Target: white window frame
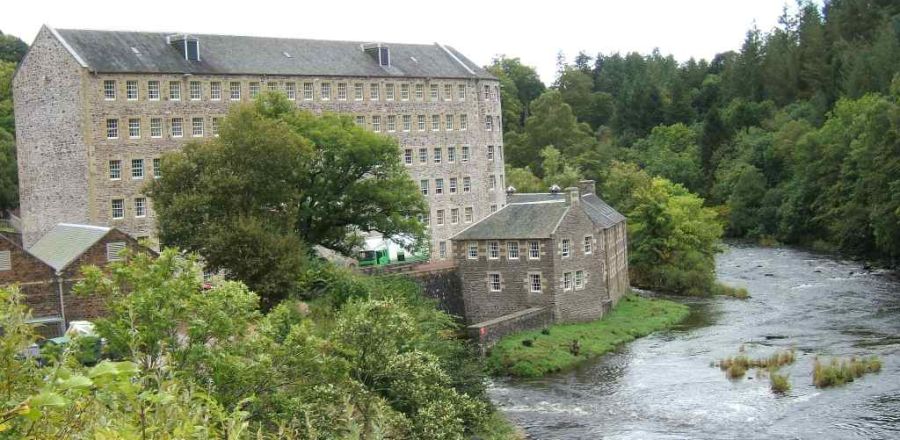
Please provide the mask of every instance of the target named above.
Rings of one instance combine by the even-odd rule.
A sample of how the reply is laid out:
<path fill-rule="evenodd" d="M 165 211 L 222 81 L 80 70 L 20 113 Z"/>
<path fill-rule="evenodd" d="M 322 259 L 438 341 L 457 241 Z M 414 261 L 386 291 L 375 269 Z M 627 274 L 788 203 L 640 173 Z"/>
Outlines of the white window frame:
<path fill-rule="evenodd" d="M 474 260 L 478 260 L 478 245 L 477 241 L 468 241 L 467 244 L 467 252 L 466 250 L 467 259 Z"/>
<path fill-rule="evenodd" d="M 106 139 L 118 139 L 118 119 L 112 118 L 106 119 Z"/>
<path fill-rule="evenodd" d="M 433 150 L 433 159 L 435 164 L 439 164 L 442 163 L 442 149 L 439 147 L 435 147 Z"/>
<path fill-rule="evenodd" d="M 507 260 L 518 260 L 520 255 L 519 250 L 519 241 L 507 241 Z"/>
<path fill-rule="evenodd" d="M 248 90 L 249 96 L 252 100 L 253 99 L 257 98 L 261 92 L 261 86 L 260 82 L 256 81 L 252 81 L 248 83 Z"/>
<path fill-rule="evenodd" d="M 386 84 L 385 85 L 385 100 L 390 101 L 394 101 L 395 97 L 394 83 L 388 83 Z"/>
<path fill-rule="evenodd" d="M 457 99 L 460 101 L 464 101 L 466 100 L 467 88 L 465 84 L 459 84 L 457 87 Z"/>
<path fill-rule="evenodd" d="M 465 176 L 464 178 L 463 176 L 463 193 L 467 193 L 471 192 L 471 179 L 469 176 Z"/>
<path fill-rule="evenodd" d="M 488 290 L 491 292 L 502 292 L 502 278 L 500 272 L 488 272 Z"/>
<path fill-rule="evenodd" d="M 122 168 L 122 160 L 109 160 L 108 163 L 109 179 L 114 181 L 121 180 Z"/>
<path fill-rule="evenodd" d="M 380 100 L 380 84 L 376 83 L 370 83 L 369 87 L 370 95 L 370 100 L 372 101 L 376 101 Z"/>
<path fill-rule="evenodd" d="M 177 81 L 169 81 L 169 101 L 181 101 L 181 82 Z"/>
<path fill-rule="evenodd" d="M 449 194 L 457 194 L 458 190 L 458 178 L 456 177 L 452 177 L 450 178 L 449 179 Z"/>
<path fill-rule="evenodd" d="M 403 132 L 410 132 L 411 130 L 411 126 L 412 122 L 411 115 L 405 114 L 406 115 L 402 115 Z"/>
<path fill-rule="evenodd" d="M 241 87 L 241 82 L 237 81 L 233 81 L 229 83 L 229 96 L 231 101 L 240 101 L 242 92 Z"/>
<path fill-rule="evenodd" d="M 460 114 L 459 129 L 459 131 L 467 131 L 467 114 Z"/>
<path fill-rule="evenodd" d="M 573 280 L 573 273 L 570 271 L 568 271 L 563 273 L 563 290 L 566 291 L 571 291 L 573 288 L 574 283 Z"/>
<path fill-rule="evenodd" d="M 459 212 L 459 208 L 451 208 L 451 218 L 450 220 L 452 225 L 454 225 L 459 224 L 460 217 Z"/>
<path fill-rule="evenodd" d="M 404 164 L 407 165 L 412 165 L 413 163 L 413 150 L 410 148 L 406 148 L 404 151 Z"/>
<path fill-rule="evenodd" d="M 374 115 L 371 117 L 372 125 L 372 130 L 375 132 L 381 132 L 381 119 L 379 115 Z"/>
<path fill-rule="evenodd" d="M 115 80 L 104 80 L 103 85 L 103 90 L 104 100 L 108 101 L 112 101 L 116 100 L 117 96 L 117 85 Z"/>
<path fill-rule="evenodd" d="M 588 255 L 592 254 L 592 247 L 593 249 L 592 243 L 593 237 L 592 235 L 588 235 L 584 237 L 583 246 L 583 254 Z"/>
<path fill-rule="evenodd" d="M 139 139 L 141 136 L 141 122 L 139 118 L 128 118 L 128 129 L 129 139 Z"/>
<path fill-rule="evenodd" d="M 219 135 L 220 123 L 220 118 L 218 117 L 212 117 L 211 120 L 211 130 L 214 137 L 218 137 Z"/>
<path fill-rule="evenodd" d="M 420 182 L 420 192 L 421 192 L 423 196 L 428 196 L 430 191 L 430 184 L 428 179 L 421 179 Z"/>
<path fill-rule="evenodd" d="M 439 244 L 439 258 L 443 260 L 447 258 L 447 245 L 446 241 L 440 241 Z"/>
<path fill-rule="evenodd" d="M 204 137 L 204 119 L 201 117 L 192 117 L 192 137 Z"/>
<path fill-rule="evenodd" d="M 314 82 L 303 82 L 303 101 L 312 101 L 314 98 Z"/>
<path fill-rule="evenodd" d="M 400 86 L 400 95 L 401 101 L 408 101 L 410 97 L 409 83 L 402 83 Z"/>
<path fill-rule="evenodd" d="M 221 82 L 217 81 L 212 81 L 214 82 L 210 82 L 210 100 L 216 101 L 220 101 L 222 96 L 222 87 Z"/>
<path fill-rule="evenodd" d="M 435 179 L 435 183 L 434 194 L 437 195 L 443 195 L 444 191 L 443 178 L 437 178 Z"/>
<path fill-rule="evenodd" d="M 156 80 L 149 80 L 147 84 L 148 96 L 148 100 L 153 101 L 160 101 L 161 91 L 160 81 Z"/>
<path fill-rule="evenodd" d="M 126 99 L 129 101 L 136 101 L 139 99 L 139 95 L 138 80 L 126 80 Z"/>
<path fill-rule="evenodd" d="M 387 118 L 387 132 L 396 132 L 396 115 L 388 115 Z"/>
<path fill-rule="evenodd" d="M 463 219 L 465 223 L 472 223 L 474 220 L 474 208 L 470 206 L 464 208 L 464 219 Z"/>
<path fill-rule="evenodd" d="M 332 92 L 331 87 L 331 82 L 322 82 L 320 85 L 320 101 L 330 101 Z"/>
<path fill-rule="evenodd" d="M 453 98 L 453 89 L 452 84 L 447 83 L 445 84 L 444 85 L 444 96 L 443 100 L 446 101 L 451 101 Z"/>
<path fill-rule="evenodd" d="M 364 84 L 362 83 L 354 83 L 354 100 L 357 101 L 362 101 L 364 98 Z"/>
<path fill-rule="evenodd" d="M 456 147 L 454 146 L 448 146 L 447 149 L 448 153 L 447 158 L 448 163 L 455 163 L 456 161 Z"/>
<path fill-rule="evenodd" d="M 585 281 L 584 272 L 583 270 L 577 270 L 576 272 L 575 270 L 574 282 L 574 286 L 575 290 L 580 290 L 584 289 L 585 285 Z"/>
<path fill-rule="evenodd" d="M 153 158 L 152 161 L 153 171 L 153 175 L 154 179 L 158 179 L 162 176 L 161 167 L 161 159 L 159 158 Z"/>
<path fill-rule="evenodd" d="M 438 101 L 439 99 L 439 88 L 438 84 L 430 84 L 429 93 L 429 97 L 431 101 Z"/>
<path fill-rule="evenodd" d="M 111 207 L 111 218 L 114 220 L 124 219 L 125 210 L 124 205 L 124 199 L 112 199 L 110 207 Z M 118 217 L 116 214 L 118 209 L 119 213 Z M 117 203 L 119 206 L 118 208 L 116 207 Z"/>
<path fill-rule="evenodd" d="M 563 238 L 560 243 L 561 251 L 560 253 L 562 258 L 569 258 L 571 255 L 571 240 L 568 238 Z"/>
<path fill-rule="evenodd" d="M 202 85 L 200 81 L 189 81 L 189 99 L 192 101 L 198 101 L 202 99 Z"/>
<path fill-rule="evenodd" d="M 285 85 L 285 92 L 287 96 L 288 100 L 295 101 L 297 97 L 297 92 L 296 83 L 294 82 L 286 82 Z"/>
<path fill-rule="evenodd" d="M 424 84 L 422 83 L 416 83 L 415 86 L 415 99 L 419 101 L 425 100 L 424 99 Z"/>
<path fill-rule="evenodd" d="M 445 223 L 445 210 L 443 209 L 438 209 L 436 212 L 436 225 L 439 226 L 443 226 Z"/>
<path fill-rule="evenodd" d="M 465 163 L 469 161 L 470 155 L 470 146 L 464 144 L 461 148 L 461 162 Z"/>
<path fill-rule="evenodd" d="M 529 293 L 542 293 L 542 278 L 541 273 L 532 273 L 534 272 L 528 274 L 529 288 Z"/>
<path fill-rule="evenodd" d="M 144 159 L 139 158 L 137 159 L 131 159 L 131 180 L 143 180 L 145 175 Z"/>
<path fill-rule="evenodd" d="M 155 117 L 150 119 L 150 138 L 162 138 L 162 118 Z"/>
<path fill-rule="evenodd" d="M 337 83 L 337 99 L 341 101 L 346 101 L 348 97 L 347 88 L 347 83 L 341 82 L 342 83 Z"/>
<path fill-rule="evenodd" d="M 452 131 L 454 128 L 454 115 L 450 114 L 446 114 L 445 117 L 445 130 L 448 131 Z"/>
<path fill-rule="evenodd" d="M 177 117 L 173 117 L 175 118 L 171 118 L 171 128 L 170 132 L 172 137 L 179 138 L 183 137 L 184 132 L 183 127 L 183 118 Z"/>
<path fill-rule="evenodd" d="M 418 131 L 422 132 L 426 130 L 426 115 L 422 114 L 418 115 L 417 116 L 417 127 Z"/>
<path fill-rule="evenodd" d="M 439 114 L 433 114 L 432 117 L 431 131 L 435 132 L 440 131 L 441 120 Z"/>
<path fill-rule="evenodd" d="M 528 257 L 529 260 L 540 260 L 540 241 L 532 240 L 534 241 L 529 241 L 529 245 L 528 252 L 529 252 Z"/>
<path fill-rule="evenodd" d="M 418 152 L 419 158 L 419 163 L 427 163 L 428 161 L 428 153 L 427 148 L 422 147 L 421 149 L 420 147 Z"/>
<path fill-rule="evenodd" d="M 138 218 L 142 218 L 146 217 L 147 213 L 147 205 L 145 197 L 137 197 L 134 199 L 135 217 Z"/>
<path fill-rule="evenodd" d="M 487 258 L 490 260 L 500 260 L 500 242 L 495 240 L 488 242 L 488 254 Z"/>

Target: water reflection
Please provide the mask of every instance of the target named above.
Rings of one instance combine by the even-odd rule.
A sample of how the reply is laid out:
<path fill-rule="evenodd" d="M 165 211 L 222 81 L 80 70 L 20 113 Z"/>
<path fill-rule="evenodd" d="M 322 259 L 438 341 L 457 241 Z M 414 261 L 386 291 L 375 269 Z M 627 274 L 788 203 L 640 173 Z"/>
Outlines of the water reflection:
<path fill-rule="evenodd" d="M 745 438 L 814 438 L 819 439 L 900 438 L 900 327 L 900 282 L 885 272 L 867 272 L 860 264 L 794 249 L 732 246 L 716 260 L 720 280 L 749 290 L 753 297 L 743 302 L 726 298 L 686 300 L 693 310 L 687 321 L 675 329 L 638 340 L 597 361 L 574 370 L 542 379 L 498 381 L 491 389 L 492 398 L 532 437 L 539 439 L 572 438 L 651 439 L 687 438 L 722 439 Z M 767 380 L 750 374 L 744 380 L 730 381 L 709 362 L 735 354 L 741 345 L 750 356 L 765 356 L 780 348 L 797 348 L 798 362 L 782 370 L 790 375 L 793 388 L 785 397 L 770 393 Z M 811 385 L 811 366 L 815 356 L 844 356 L 878 354 L 885 363 L 882 372 L 837 389 L 819 390 Z"/>

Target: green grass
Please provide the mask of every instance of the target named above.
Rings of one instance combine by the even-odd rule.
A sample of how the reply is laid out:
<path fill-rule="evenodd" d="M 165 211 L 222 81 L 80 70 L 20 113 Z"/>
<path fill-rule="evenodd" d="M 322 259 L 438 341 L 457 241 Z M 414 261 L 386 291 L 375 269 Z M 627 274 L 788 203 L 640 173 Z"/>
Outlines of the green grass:
<path fill-rule="evenodd" d="M 786 375 L 779 374 L 774 371 L 770 373 L 770 387 L 773 392 L 777 394 L 783 394 L 789 391 L 791 387 L 788 376 Z"/>
<path fill-rule="evenodd" d="M 713 287 L 712 294 L 716 296 L 727 296 L 732 297 L 738 299 L 746 299 L 750 297 L 748 290 L 746 288 L 738 287 L 738 288 L 725 285 L 717 282 Z"/>
<path fill-rule="evenodd" d="M 860 378 L 865 374 L 870 373 L 876 373 L 880 372 L 882 365 L 881 361 L 877 356 L 873 356 L 866 358 L 859 358 L 853 357 L 849 359 L 831 359 L 830 363 L 824 363 L 816 359 L 814 364 L 813 377 L 813 384 L 818 388 L 824 388 L 842 385 Z"/>
<path fill-rule="evenodd" d="M 668 328 L 678 323 L 688 316 L 689 310 L 687 306 L 669 300 L 649 299 L 632 294 L 623 297 L 613 311 L 600 320 L 586 323 L 556 325 L 549 328 L 549 333 L 538 330 L 522 332 L 505 337 L 493 348 L 487 359 L 487 364 L 492 374 L 522 377 L 537 377 L 566 369 L 611 351 L 619 345 L 662 329 Z M 579 355 L 573 355 L 570 350 L 573 340 L 577 340 L 580 346 Z"/>

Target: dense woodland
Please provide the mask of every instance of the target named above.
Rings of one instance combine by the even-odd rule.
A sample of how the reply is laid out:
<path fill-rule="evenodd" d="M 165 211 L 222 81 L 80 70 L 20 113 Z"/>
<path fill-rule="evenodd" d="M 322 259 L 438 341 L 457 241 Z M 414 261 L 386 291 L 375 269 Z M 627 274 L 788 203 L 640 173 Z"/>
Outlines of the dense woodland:
<path fill-rule="evenodd" d="M 498 57 L 489 69 L 502 80 L 508 182 L 520 191 L 535 191 L 554 183 L 567 186 L 582 176 L 599 180 L 609 201 L 628 214 L 632 227 L 632 269 L 639 284 L 685 291 L 680 282 L 653 281 L 684 256 L 709 261 L 709 237 L 717 236 L 720 223 L 726 235 L 791 243 L 892 262 L 900 253 L 900 58 L 900 4 L 894 1 L 830 0 L 822 7 L 800 0 L 794 13 L 786 11 L 772 30 L 750 29 L 741 48 L 704 60 L 679 61 L 659 53 L 578 54 L 571 62 L 559 56 L 557 80 L 546 88 L 533 69 L 510 57 Z M 680 224 L 678 216 L 695 224 Z M 667 274 L 685 273 L 673 268 Z"/>

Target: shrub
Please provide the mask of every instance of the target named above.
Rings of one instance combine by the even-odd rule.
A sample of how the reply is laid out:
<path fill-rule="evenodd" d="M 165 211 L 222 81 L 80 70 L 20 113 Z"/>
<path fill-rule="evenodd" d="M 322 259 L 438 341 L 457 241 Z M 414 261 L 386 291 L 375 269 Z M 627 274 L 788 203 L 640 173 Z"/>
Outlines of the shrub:
<path fill-rule="evenodd" d="M 815 360 L 813 372 L 813 384 L 818 388 L 824 388 L 842 385 L 855 380 L 868 373 L 876 373 L 880 372 L 882 365 L 881 361 L 877 356 L 873 356 L 866 358 L 860 358 L 852 357 L 848 360 L 844 359 L 833 358 L 829 363 L 824 363 L 817 359 Z"/>
<path fill-rule="evenodd" d="M 770 386 L 772 391 L 777 394 L 783 394 L 790 390 L 791 386 L 787 375 L 778 374 L 773 371 L 770 375 Z"/>

